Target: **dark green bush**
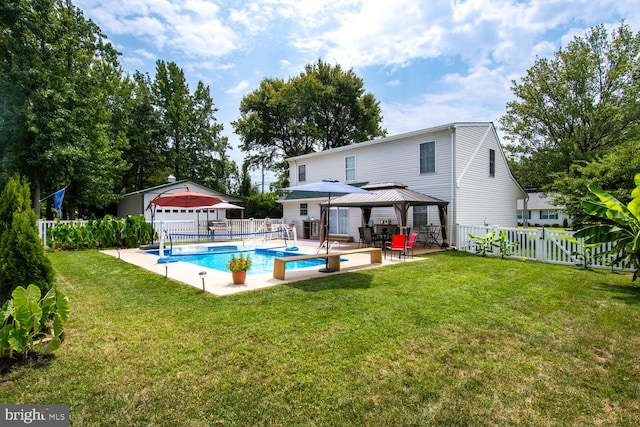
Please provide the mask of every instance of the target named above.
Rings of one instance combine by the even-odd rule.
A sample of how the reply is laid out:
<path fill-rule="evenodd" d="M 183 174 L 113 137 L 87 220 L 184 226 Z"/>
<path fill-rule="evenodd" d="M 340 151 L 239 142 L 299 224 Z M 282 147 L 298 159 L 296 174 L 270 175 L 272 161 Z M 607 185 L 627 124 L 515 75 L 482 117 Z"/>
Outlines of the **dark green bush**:
<path fill-rule="evenodd" d="M 0 197 L 0 304 L 9 299 L 14 289 L 27 284 L 35 284 L 44 294 L 51 289 L 53 282 L 53 270 L 49 260 L 46 256 L 38 235 L 37 224 L 37 218 L 31 207 L 29 186 L 26 180 L 21 180 L 18 176 L 9 180 Z"/>

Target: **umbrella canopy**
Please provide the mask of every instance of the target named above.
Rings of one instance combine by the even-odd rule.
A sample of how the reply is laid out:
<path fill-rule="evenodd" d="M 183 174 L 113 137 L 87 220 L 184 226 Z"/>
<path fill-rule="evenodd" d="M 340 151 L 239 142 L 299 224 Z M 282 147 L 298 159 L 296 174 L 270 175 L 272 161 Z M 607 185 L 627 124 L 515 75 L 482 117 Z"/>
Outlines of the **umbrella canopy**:
<path fill-rule="evenodd" d="M 224 201 L 210 206 L 205 207 L 208 209 L 223 209 L 227 210 L 236 209 L 245 209 L 244 207 L 238 206 Z"/>
<path fill-rule="evenodd" d="M 181 192 L 162 195 L 157 197 L 150 202 L 153 204 L 159 206 L 183 207 L 188 208 L 210 206 L 223 202 L 219 197 L 187 190 Z"/>
<path fill-rule="evenodd" d="M 371 194 L 369 191 L 334 180 L 322 180 L 322 181 L 284 188 L 282 190 L 315 192 L 328 194 L 328 206 L 321 215 L 321 221 L 320 228 L 322 234 L 320 240 L 324 244 L 326 244 L 326 252 L 329 253 L 329 244 L 328 240 L 329 232 L 329 213 L 332 193 L 337 194 L 348 194 L 352 193 Z M 328 268 L 328 257 L 325 264 L 325 268 L 320 270 L 322 272 L 332 272 L 333 270 Z"/>
<path fill-rule="evenodd" d="M 283 188 L 283 190 L 300 191 L 305 191 L 329 193 L 340 193 L 345 194 L 356 193 L 371 194 L 369 191 L 334 180 L 322 180 L 322 181 Z"/>

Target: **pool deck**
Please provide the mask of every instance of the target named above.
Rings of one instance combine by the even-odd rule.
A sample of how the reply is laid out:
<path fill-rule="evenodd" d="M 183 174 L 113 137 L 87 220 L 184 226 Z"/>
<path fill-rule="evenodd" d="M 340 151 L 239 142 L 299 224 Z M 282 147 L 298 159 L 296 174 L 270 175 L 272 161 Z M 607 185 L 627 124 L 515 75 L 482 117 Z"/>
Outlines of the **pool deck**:
<path fill-rule="evenodd" d="M 266 274 L 247 275 L 245 285 L 233 285 L 230 272 L 203 267 L 181 261 L 166 263 L 157 263 L 159 256 L 149 254 L 139 249 L 112 250 L 102 250 L 103 253 L 119 258 L 123 261 L 136 265 L 158 274 L 163 278 L 166 277 L 197 288 L 202 289 L 203 283 L 201 272 L 205 272 L 204 279 L 204 290 L 218 296 L 222 296 L 260 289 L 297 281 L 319 277 L 328 277 L 353 271 L 406 262 L 422 261 L 428 259 L 423 257 L 406 257 L 406 259 L 391 258 L 391 253 L 387 253 L 382 264 L 370 264 L 370 253 L 351 254 L 345 257 L 349 260 L 342 263 L 340 272 L 321 273 L 318 266 L 309 267 L 295 270 L 286 270 L 286 280 L 274 279 L 272 272 Z M 298 241 L 299 254 L 315 254 L 318 250 L 318 241 L 309 240 Z M 332 252 L 357 248 L 357 244 L 341 244 L 339 248 L 334 246 Z M 432 252 L 437 250 L 420 250 L 416 249 L 415 254 Z"/>

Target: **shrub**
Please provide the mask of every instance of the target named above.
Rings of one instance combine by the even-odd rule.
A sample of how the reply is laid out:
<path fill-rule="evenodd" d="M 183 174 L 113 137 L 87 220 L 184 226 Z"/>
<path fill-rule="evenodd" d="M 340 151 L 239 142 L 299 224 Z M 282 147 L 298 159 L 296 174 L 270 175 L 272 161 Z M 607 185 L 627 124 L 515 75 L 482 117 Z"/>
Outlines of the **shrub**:
<path fill-rule="evenodd" d="M 26 180 L 15 177 L 10 179 L 0 197 L 0 271 L 0 304 L 9 299 L 15 288 L 26 283 L 35 284 L 42 292 L 46 292 L 51 288 L 53 281 L 53 270 L 49 260 L 46 256 L 38 235 L 36 215 L 31 208 L 30 191 Z"/>
<path fill-rule="evenodd" d="M 108 248 L 119 247 L 132 248 L 151 241 L 153 230 L 151 226 L 142 215 L 136 216 L 129 216 L 124 220 L 107 214 L 103 219 L 92 219 L 85 223 L 78 222 L 69 224 L 58 223 L 48 230 L 47 243 L 50 248 L 58 250 L 68 250 L 83 249 L 95 247 Z"/>

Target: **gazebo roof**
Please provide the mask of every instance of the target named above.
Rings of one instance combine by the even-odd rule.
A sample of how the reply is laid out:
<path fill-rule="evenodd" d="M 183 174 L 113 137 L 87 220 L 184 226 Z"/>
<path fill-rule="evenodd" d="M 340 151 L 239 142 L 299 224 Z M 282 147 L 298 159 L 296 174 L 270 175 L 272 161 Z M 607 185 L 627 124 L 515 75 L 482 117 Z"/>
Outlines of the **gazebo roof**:
<path fill-rule="evenodd" d="M 369 191 L 373 194 L 346 194 L 331 200 L 331 206 L 350 207 L 378 207 L 393 206 L 399 204 L 406 204 L 416 206 L 434 205 L 443 206 L 448 205 L 448 202 L 413 190 L 408 189 L 406 185 L 393 182 L 371 184 L 360 187 Z M 328 203 L 324 201 L 323 205 Z"/>

